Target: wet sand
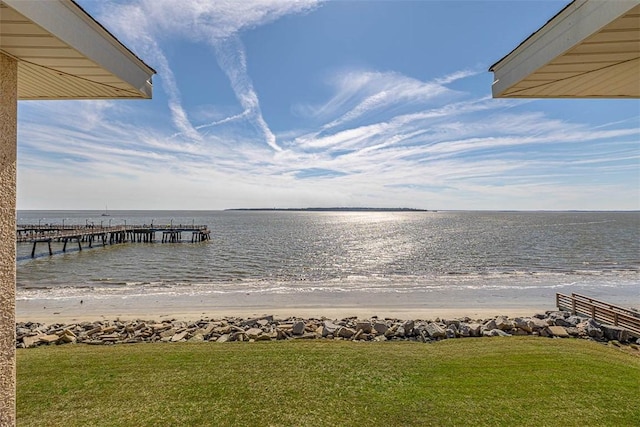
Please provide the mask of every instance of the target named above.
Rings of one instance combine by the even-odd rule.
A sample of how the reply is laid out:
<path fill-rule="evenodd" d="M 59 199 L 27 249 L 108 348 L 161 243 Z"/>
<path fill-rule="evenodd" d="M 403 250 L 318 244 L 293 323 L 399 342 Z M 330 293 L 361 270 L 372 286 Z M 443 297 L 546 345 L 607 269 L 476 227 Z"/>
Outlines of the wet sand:
<path fill-rule="evenodd" d="M 245 318 L 272 315 L 280 317 L 319 318 L 341 319 L 347 317 L 370 318 L 374 316 L 402 319 L 425 320 L 439 318 L 486 318 L 499 315 L 514 316 L 529 316 L 555 309 L 556 290 L 565 293 L 577 292 L 611 303 L 629 307 L 640 307 L 638 288 L 634 286 L 612 292 L 608 289 L 582 289 L 575 287 L 569 289 L 539 288 L 503 289 L 443 289 L 426 292 L 372 292 L 362 291 L 336 292 L 320 291 L 287 293 L 265 292 L 250 290 L 232 293 L 221 293 L 208 290 L 197 290 L 165 288 L 149 290 L 124 287 L 120 293 L 100 293 L 97 289 L 65 296 L 58 293 L 40 295 L 36 299 L 31 295 L 17 295 L 16 312 L 17 321 L 29 321 L 47 323 L 123 319 L 161 320 L 165 319 L 196 320 L 204 318 L 241 317 Z"/>

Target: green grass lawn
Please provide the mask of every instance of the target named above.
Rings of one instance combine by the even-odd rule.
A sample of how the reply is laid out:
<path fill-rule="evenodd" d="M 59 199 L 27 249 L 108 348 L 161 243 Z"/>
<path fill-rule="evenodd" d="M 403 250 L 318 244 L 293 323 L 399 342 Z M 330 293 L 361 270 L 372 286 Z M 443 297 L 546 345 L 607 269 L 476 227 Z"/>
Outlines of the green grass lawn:
<path fill-rule="evenodd" d="M 17 408 L 18 426 L 57 426 L 257 426 L 280 425 L 303 426 L 482 426 L 486 425 L 577 426 L 640 426 L 640 358 L 637 351 L 578 340 L 516 337 L 450 340 L 429 344 L 407 342 L 359 343 L 340 341 L 300 341 L 249 343 L 149 344 L 100 347 L 80 345 L 52 346 L 17 351 Z"/>

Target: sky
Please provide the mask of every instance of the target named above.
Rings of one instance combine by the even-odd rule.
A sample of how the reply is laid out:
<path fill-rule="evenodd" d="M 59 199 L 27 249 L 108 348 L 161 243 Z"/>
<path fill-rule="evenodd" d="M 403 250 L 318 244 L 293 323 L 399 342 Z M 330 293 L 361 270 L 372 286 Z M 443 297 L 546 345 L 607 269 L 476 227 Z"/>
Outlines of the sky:
<path fill-rule="evenodd" d="M 153 100 L 23 101 L 18 106 L 18 209 L 158 209 L 213 210 L 234 208 L 397 207 L 443 210 L 640 210 L 640 100 L 578 100 L 492 99 L 489 68 L 565 6 L 569 1 L 415 1 L 149 0 L 76 0 L 81 6 L 155 70 Z"/>

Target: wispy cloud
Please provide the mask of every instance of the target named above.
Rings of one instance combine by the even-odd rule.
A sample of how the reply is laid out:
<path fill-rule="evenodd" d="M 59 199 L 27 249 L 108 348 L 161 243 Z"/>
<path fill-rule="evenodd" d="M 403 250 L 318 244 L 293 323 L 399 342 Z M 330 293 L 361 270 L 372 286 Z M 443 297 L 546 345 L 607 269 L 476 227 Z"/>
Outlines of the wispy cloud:
<path fill-rule="evenodd" d="M 330 129 L 362 117 L 366 114 L 396 106 L 406 107 L 424 103 L 447 94 L 449 101 L 456 93 L 437 81 L 425 82 L 394 72 L 381 72 L 362 70 L 348 70 L 344 72 L 332 75 L 328 82 L 335 92 L 334 96 L 322 105 L 314 106 L 297 106 L 302 111 L 306 111 L 312 115 L 327 119 L 338 116 L 324 125 L 322 129 Z"/>
<path fill-rule="evenodd" d="M 442 85 L 446 85 L 465 78 L 476 76 L 482 72 L 480 69 L 468 69 L 464 70 L 460 70 L 434 80 L 434 83 Z"/>
<path fill-rule="evenodd" d="M 237 35 L 232 35 L 225 38 L 215 38 L 212 42 L 214 46 L 218 63 L 227 76 L 239 102 L 244 109 L 245 115 L 264 137 L 268 145 L 279 152 L 281 149 L 276 142 L 276 138 L 265 121 L 262 115 L 257 94 L 247 71 L 246 56 L 243 44 Z"/>
<path fill-rule="evenodd" d="M 235 115 L 223 120 L 218 124 L 240 119 L 247 119 L 263 137 L 266 143 L 277 152 L 282 149 L 277 145 L 276 138 L 263 117 L 258 96 L 253 86 L 247 67 L 245 48 L 239 35 L 241 31 L 270 23 L 288 14 L 309 12 L 319 5 L 318 0 L 288 1 L 273 0 L 247 1 L 238 2 L 230 0 L 177 2 L 173 0 L 144 0 L 139 3 L 110 7 L 103 19 L 112 26 L 135 46 L 151 55 L 154 65 L 159 69 L 164 88 L 169 97 L 169 105 L 174 123 L 178 130 L 193 140 L 201 141 L 202 137 L 197 130 L 211 125 L 193 126 L 182 104 L 179 88 L 167 59 L 155 40 L 178 37 L 195 42 L 203 42 L 209 44 L 214 50 L 218 64 L 227 76 L 238 100 L 244 111 L 241 115 Z"/>

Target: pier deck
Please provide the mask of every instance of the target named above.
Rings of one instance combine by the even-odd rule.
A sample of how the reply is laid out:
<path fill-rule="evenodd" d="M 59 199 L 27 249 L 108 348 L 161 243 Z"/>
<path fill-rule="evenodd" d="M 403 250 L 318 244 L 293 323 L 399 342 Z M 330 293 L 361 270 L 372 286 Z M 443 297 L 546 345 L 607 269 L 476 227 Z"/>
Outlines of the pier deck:
<path fill-rule="evenodd" d="M 94 243 L 103 244 L 101 246 L 124 243 L 152 243 L 156 241 L 156 233 L 162 233 L 161 243 L 176 243 L 187 241 L 194 243 L 210 240 L 210 231 L 207 225 L 169 225 L 165 226 L 149 225 L 120 225 L 116 226 L 72 225 L 17 225 L 16 232 L 16 243 L 33 243 L 31 257 L 35 257 L 37 243 L 48 243 L 49 255 L 53 255 L 51 241 L 63 242 L 63 252 L 66 252 L 68 242 L 77 242 L 79 251 L 83 249 L 82 245 L 83 241 L 86 247 L 92 248 Z M 183 241 L 183 233 L 187 234 L 191 233 L 190 239 Z"/>

